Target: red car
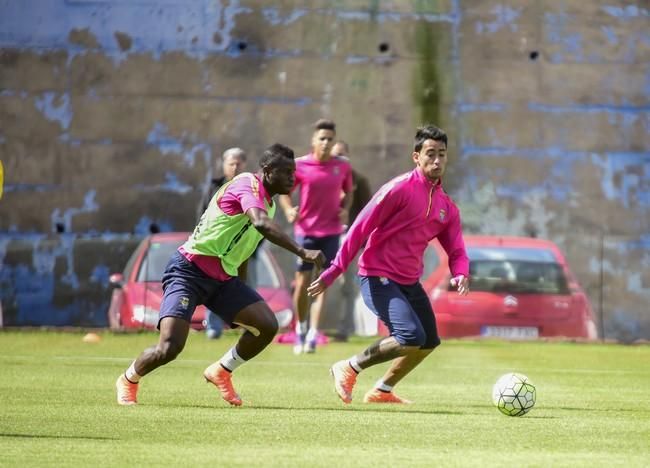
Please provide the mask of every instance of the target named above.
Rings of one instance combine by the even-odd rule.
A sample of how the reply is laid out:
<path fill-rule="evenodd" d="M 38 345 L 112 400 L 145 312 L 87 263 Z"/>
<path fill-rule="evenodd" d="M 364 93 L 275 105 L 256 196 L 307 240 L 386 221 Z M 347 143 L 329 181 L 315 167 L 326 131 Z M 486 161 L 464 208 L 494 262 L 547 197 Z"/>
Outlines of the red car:
<path fill-rule="evenodd" d="M 425 263 L 422 283 L 429 295 L 435 312 L 441 337 L 458 337 L 475 336 L 514 339 L 534 339 L 540 337 L 569 337 L 595 339 L 597 335 L 593 313 L 588 299 L 571 272 L 564 257 L 556 245 L 550 241 L 533 238 L 489 236 L 466 236 L 465 241 L 470 263 L 470 294 L 461 297 L 449 284 L 450 275 L 445 252 L 435 240 L 431 243 L 425 254 Z"/>
<path fill-rule="evenodd" d="M 158 321 L 159 310 L 163 294 L 161 280 L 165 268 L 173 253 L 189 236 L 190 232 L 175 232 L 154 234 L 147 237 L 140 243 L 131 256 L 122 273 L 116 273 L 110 276 L 110 283 L 114 287 L 108 312 L 109 324 L 112 329 L 155 329 Z M 285 279 L 274 258 L 262 243 L 257 252 L 255 266 L 257 290 L 275 314 L 281 329 L 289 327 L 293 317 L 292 302 Z M 206 310 L 204 306 L 198 306 L 192 318 L 191 328 L 200 330 L 205 328 L 205 318 Z"/>

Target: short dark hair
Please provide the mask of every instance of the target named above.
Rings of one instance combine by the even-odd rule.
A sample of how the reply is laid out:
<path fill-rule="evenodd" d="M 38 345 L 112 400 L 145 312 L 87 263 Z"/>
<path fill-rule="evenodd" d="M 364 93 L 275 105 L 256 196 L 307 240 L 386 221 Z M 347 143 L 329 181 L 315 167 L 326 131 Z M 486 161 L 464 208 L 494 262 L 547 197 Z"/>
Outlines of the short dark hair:
<path fill-rule="evenodd" d="M 295 158 L 293 150 L 287 146 L 279 143 L 274 143 L 265 149 L 260 160 L 259 164 L 261 168 L 272 166 L 276 165 L 279 161 L 283 159 L 287 159 L 294 160 Z"/>
<path fill-rule="evenodd" d="M 330 130 L 334 132 L 336 132 L 336 125 L 334 121 L 327 119 L 320 119 L 315 122 L 314 127 L 314 131 L 323 130 Z"/>
<path fill-rule="evenodd" d="M 441 129 L 433 125 L 426 125 L 421 127 L 417 128 L 414 144 L 414 151 L 419 152 L 423 145 L 426 140 L 431 140 L 444 142 L 445 146 L 447 146 L 448 139 L 446 133 Z"/>

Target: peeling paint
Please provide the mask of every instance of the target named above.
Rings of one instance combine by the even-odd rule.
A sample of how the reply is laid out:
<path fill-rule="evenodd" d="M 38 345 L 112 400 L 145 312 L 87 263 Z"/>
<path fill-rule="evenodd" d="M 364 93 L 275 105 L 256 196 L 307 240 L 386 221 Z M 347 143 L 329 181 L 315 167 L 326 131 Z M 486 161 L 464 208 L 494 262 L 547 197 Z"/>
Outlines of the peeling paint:
<path fill-rule="evenodd" d="M 517 9 L 504 5 L 494 5 L 490 11 L 495 17 L 494 21 L 486 23 L 479 21 L 475 22 L 475 31 L 479 34 L 484 34 L 482 33 L 491 34 L 497 32 L 502 29 L 507 27 L 512 32 L 518 32 L 518 26 L 515 21 L 520 17 L 522 8 Z"/>
<path fill-rule="evenodd" d="M 212 155 L 212 149 L 210 144 L 204 143 L 198 143 L 185 150 L 187 139 L 192 140 L 196 138 L 188 138 L 186 134 L 183 135 L 184 139 L 178 139 L 171 136 L 168 129 L 164 124 L 156 123 L 147 136 L 146 143 L 155 147 L 164 155 L 175 154 L 182 155 L 185 163 L 188 167 L 194 167 L 196 158 L 199 153 L 203 153 L 206 159 L 211 159 Z"/>
<path fill-rule="evenodd" d="M 292 10 L 289 14 L 282 18 L 279 10 L 275 8 L 263 8 L 262 13 L 269 24 L 276 26 L 280 25 L 285 26 L 290 24 L 296 21 L 306 15 L 308 11 L 304 9 L 296 9 Z"/>
<path fill-rule="evenodd" d="M 58 122 L 64 130 L 68 129 L 72 120 L 72 110 L 70 104 L 70 99 L 67 93 L 60 94 L 53 92 L 45 92 L 39 97 L 35 97 L 34 100 L 36 106 L 48 120 Z"/>
<path fill-rule="evenodd" d="M 91 283 L 96 283 L 105 290 L 109 287 L 109 278 L 111 273 L 109 269 L 106 265 L 95 265 L 89 279 Z"/>
<path fill-rule="evenodd" d="M 182 195 L 190 192 L 194 190 L 194 187 L 179 181 L 177 175 L 171 172 L 165 172 L 165 182 L 161 184 L 153 185 L 138 184 L 134 186 L 135 189 L 142 192 L 156 192 L 160 191 L 165 192 L 177 193 Z"/>
<path fill-rule="evenodd" d="M 94 199 L 96 195 L 96 190 L 89 190 L 84 197 L 84 202 L 82 208 L 68 208 L 62 211 L 62 210 L 58 208 L 54 210 L 50 217 L 51 221 L 52 232 L 56 232 L 56 228 L 57 224 L 61 224 L 65 227 L 65 232 L 72 232 L 72 221 L 74 216 L 85 213 L 90 213 L 98 210 L 99 207 L 96 203 Z"/>
<path fill-rule="evenodd" d="M 638 6 L 634 5 L 628 5 L 623 7 L 619 6 L 601 6 L 602 10 L 611 16 L 625 21 L 628 20 L 641 17 L 646 17 L 650 16 L 649 11 L 643 8 L 639 8 Z"/>
<path fill-rule="evenodd" d="M 161 232 L 169 232 L 174 231 L 173 225 L 170 221 L 164 220 L 155 220 L 147 216 L 145 216 L 140 219 L 136 225 L 133 230 L 134 234 L 143 236 L 147 235 L 151 233 L 150 228 L 153 225 L 157 225 Z"/>

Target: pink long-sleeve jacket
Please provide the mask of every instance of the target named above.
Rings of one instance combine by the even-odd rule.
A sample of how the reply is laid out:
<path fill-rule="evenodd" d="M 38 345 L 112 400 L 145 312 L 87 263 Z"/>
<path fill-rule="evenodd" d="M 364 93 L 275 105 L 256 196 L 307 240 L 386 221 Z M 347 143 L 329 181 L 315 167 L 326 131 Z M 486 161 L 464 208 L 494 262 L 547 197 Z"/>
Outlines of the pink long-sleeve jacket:
<path fill-rule="evenodd" d="M 453 276 L 469 274 L 469 262 L 463 239 L 459 210 L 448 195 L 443 190 L 440 183 L 434 184 L 427 179 L 420 169 L 416 169 L 393 179 L 381 188 L 359 215 L 349 230 L 346 237 L 330 267 L 321 274 L 320 279 L 328 286 L 346 269 L 364 244 L 365 248 L 359 260 L 359 274 L 363 276 L 375 276 L 386 277 L 400 284 L 408 285 L 418 282 L 422 273 L 424 252 L 430 240 L 437 238 L 449 257 L 449 267 Z"/>

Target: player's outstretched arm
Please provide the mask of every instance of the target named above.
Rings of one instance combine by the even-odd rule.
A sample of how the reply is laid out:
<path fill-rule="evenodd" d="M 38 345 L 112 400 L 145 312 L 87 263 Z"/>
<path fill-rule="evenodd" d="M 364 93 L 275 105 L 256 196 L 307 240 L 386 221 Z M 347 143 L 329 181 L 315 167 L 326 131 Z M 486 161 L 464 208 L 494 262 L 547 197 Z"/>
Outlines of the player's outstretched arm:
<path fill-rule="evenodd" d="M 325 261 L 325 255 L 319 250 L 314 250 L 304 249 L 293 240 L 290 236 L 285 233 L 279 225 L 269 218 L 266 212 L 258 208 L 254 207 L 247 210 L 246 213 L 255 228 L 267 239 L 271 242 L 295 254 L 305 261 L 310 263 L 314 263 L 317 268 L 322 268 Z"/>

